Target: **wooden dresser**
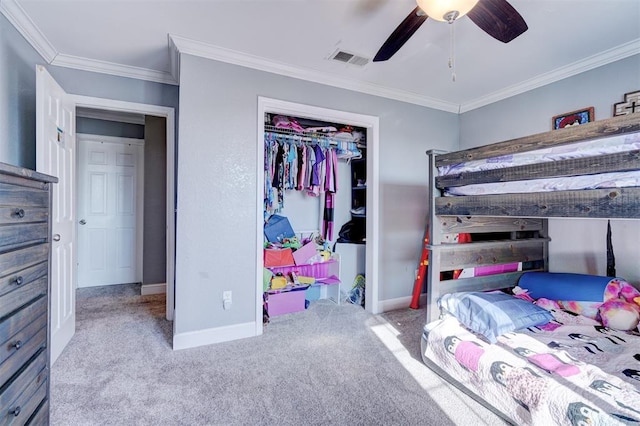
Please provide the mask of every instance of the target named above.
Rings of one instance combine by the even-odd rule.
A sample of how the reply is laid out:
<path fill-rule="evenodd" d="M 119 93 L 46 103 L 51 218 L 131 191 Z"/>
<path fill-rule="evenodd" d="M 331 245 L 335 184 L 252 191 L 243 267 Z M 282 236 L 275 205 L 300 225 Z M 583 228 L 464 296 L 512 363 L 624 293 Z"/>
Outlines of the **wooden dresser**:
<path fill-rule="evenodd" d="M 58 179 L 34 171 L 0 163 L 0 386 L 0 424 L 26 424 L 41 425 L 49 423 L 49 341 L 50 305 L 49 291 L 51 236 L 51 195 L 52 185 Z"/>

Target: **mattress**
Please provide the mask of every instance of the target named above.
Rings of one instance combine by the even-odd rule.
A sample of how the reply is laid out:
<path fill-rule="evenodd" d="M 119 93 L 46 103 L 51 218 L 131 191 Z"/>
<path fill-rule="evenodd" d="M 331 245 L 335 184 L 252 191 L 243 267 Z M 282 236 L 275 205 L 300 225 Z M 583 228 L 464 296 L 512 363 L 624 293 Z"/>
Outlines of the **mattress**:
<path fill-rule="evenodd" d="M 516 424 L 557 425 L 595 424 L 604 425 L 623 425 L 640 421 L 640 335 L 636 333 L 615 331 L 600 326 L 596 321 L 562 312 L 554 312 L 556 320 L 545 327 L 529 329 L 500 336 L 496 344 L 491 345 L 466 329 L 452 316 L 426 324 L 423 336 L 423 358 L 428 365 L 435 366 L 457 385 L 481 400 L 489 407 Z"/>
<path fill-rule="evenodd" d="M 640 170 L 606 173 L 601 174 L 551 178 L 520 181 L 500 182 L 491 183 L 473 184 L 457 187 L 446 188 L 445 195 L 451 196 L 470 195 L 482 195 L 516 193 L 546 192 L 590 189 L 631 187 L 640 186 Z"/>
<path fill-rule="evenodd" d="M 630 151 L 640 149 L 640 133 L 634 133 L 580 142 L 575 144 L 557 146 L 485 159 L 438 167 L 440 176 L 489 170 L 569 159 L 583 158 Z M 591 189 L 633 187 L 640 186 L 640 170 L 576 176 L 546 178 L 517 181 L 474 184 L 448 188 L 443 192 L 445 196 L 482 195 L 545 192 Z"/>
<path fill-rule="evenodd" d="M 471 161 L 438 167 L 439 176 L 459 174 L 463 172 L 473 172 L 548 162 L 568 159 L 583 158 L 630 151 L 640 149 L 640 133 L 632 133 L 585 141 L 577 143 L 557 146 L 485 159 Z"/>

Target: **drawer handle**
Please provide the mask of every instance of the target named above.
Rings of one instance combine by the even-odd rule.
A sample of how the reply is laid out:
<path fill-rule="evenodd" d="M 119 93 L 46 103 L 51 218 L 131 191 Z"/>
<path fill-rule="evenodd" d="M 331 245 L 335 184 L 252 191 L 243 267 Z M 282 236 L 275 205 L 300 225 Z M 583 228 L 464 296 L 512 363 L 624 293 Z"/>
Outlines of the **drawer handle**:
<path fill-rule="evenodd" d="M 23 344 L 21 340 L 19 340 L 15 342 L 12 346 L 17 350 L 19 350 L 22 346 Z"/>
<path fill-rule="evenodd" d="M 19 405 L 12 410 L 10 410 L 10 414 L 12 414 L 16 417 L 20 414 L 21 410 L 21 408 Z"/>
<path fill-rule="evenodd" d="M 22 218 L 25 216 L 25 211 L 21 208 L 19 208 L 15 210 L 14 213 L 17 217 Z"/>
<path fill-rule="evenodd" d="M 23 284 L 24 280 L 22 276 L 17 276 L 13 281 L 16 286 L 19 286 Z"/>

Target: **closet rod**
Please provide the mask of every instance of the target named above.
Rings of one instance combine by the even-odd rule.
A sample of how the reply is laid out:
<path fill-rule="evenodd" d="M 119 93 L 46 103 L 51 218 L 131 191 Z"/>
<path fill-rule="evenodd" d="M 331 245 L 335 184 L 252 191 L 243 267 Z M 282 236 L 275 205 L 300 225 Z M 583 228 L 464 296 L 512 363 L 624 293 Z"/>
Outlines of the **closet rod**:
<path fill-rule="evenodd" d="M 295 138 L 295 140 L 303 141 L 308 142 L 315 142 L 319 140 L 326 140 L 332 145 L 336 146 L 340 143 L 355 143 L 357 148 L 366 149 L 366 144 L 344 140 L 337 138 L 332 137 L 329 135 L 324 135 L 315 133 L 307 135 L 287 129 L 278 129 L 276 128 L 267 130 L 265 125 L 265 134 L 272 134 L 285 136 Z"/>

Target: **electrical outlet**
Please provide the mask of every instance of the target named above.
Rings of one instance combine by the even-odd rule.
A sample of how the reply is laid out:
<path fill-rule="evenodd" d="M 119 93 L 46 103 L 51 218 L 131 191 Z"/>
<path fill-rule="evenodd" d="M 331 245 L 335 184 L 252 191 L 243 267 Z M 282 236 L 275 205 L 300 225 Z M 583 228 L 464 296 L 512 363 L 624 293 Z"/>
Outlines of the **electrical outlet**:
<path fill-rule="evenodd" d="M 231 308 L 232 302 L 232 291 L 224 291 L 223 294 L 223 308 L 224 310 L 228 310 Z"/>

